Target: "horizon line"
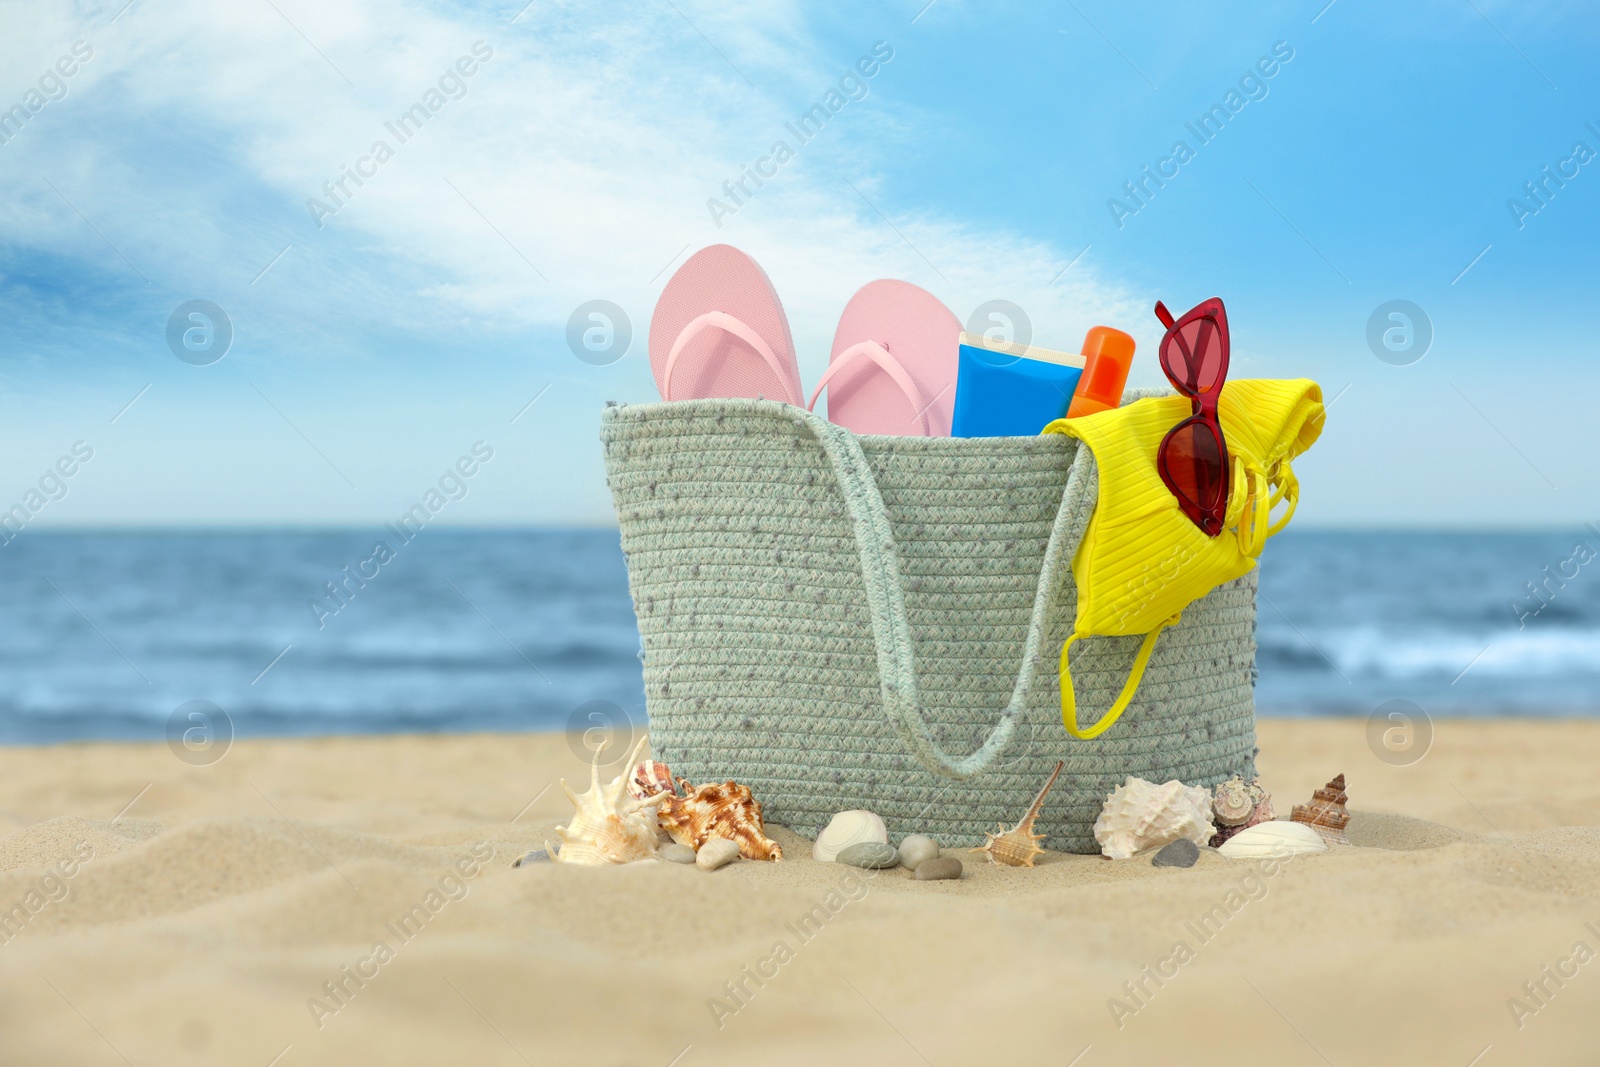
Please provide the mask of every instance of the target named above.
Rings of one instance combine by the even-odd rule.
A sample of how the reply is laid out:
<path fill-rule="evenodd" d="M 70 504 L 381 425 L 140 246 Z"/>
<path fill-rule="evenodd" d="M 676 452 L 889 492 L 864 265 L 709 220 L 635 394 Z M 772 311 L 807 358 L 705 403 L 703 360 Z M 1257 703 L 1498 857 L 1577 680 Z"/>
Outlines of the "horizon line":
<path fill-rule="evenodd" d="M 330 532 L 360 531 L 384 527 L 384 521 L 358 522 L 259 522 L 219 520 L 179 523 L 148 522 L 140 521 L 31 524 L 23 531 L 12 532 L 12 541 L 29 534 L 195 533 Z M 1423 524 L 1419 523 L 1363 524 L 1305 523 L 1283 531 L 1287 534 L 1303 533 L 1534 534 L 1571 532 L 1573 527 L 1586 528 L 1588 523 L 1580 519 L 1569 523 L 1548 523 L 1517 525 L 1497 524 Z M 615 521 L 511 522 L 429 523 L 426 529 L 472 532 L 616 531 L 620 528 Z"/>

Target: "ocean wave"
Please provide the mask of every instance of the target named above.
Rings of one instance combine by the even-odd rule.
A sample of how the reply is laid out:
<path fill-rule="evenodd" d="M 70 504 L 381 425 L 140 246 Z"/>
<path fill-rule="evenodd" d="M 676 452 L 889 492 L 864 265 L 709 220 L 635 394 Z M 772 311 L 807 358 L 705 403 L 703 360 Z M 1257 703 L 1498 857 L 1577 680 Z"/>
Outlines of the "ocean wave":
<path fill-rule="evenodd" d="M 1389 678 L 1455 677 L 1469 670 L 1478 676 L 1545 678 L 1559 676 L 1600 676 L 1600 629 L 1553 628 L 1488 631 L 1445 630 L 1397 632 L 1376 627 L 1304 631 L 1304 635 L 1259 635 L 1258 665 L 1294 670 L 1371 674 Z"/>

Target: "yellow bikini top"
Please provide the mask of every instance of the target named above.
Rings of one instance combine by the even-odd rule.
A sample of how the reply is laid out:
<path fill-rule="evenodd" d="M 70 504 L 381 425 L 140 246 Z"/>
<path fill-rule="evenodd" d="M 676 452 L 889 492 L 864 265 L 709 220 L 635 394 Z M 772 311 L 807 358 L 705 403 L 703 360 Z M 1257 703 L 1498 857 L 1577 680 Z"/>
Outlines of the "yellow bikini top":
<path fill-rule="evenodd" d="M 1073 634 L 1063 643 L 1060 658 L 1060 684 L 1064 726 L 1073 736 L 1088 740 L 1111 728 L 1131 701 L 1161 630 L 1177 622 L 1186 605 L 1252 569 L 1268 538 L 1288 524 L 1298 500 L 1298 485 L 1289 463 L 1316 442 L 1325 421 L 1320 386 L 1309 380 L 1245 380 L 1225 382 L 1217 407 L 1232 466 L 1224 532 L 1210 538 L 1183 513 L 1157 472 L 1156 453 L 1165 434 L 1192 412 L 1191 400 L 1181 396 L 1149 398 L 1091 415 L 1053 421 L 1041 431 L 1078 437 L 1093 451 L 1098 471 L 1098 501 L 1072 565 L 1078 600 Z M 1082 636 L 1145 634 L 1127 683 L 1111 708 L 1093 726 L 1078 729 L 1067 649 Z M 1286 505 L 1274 522 L 1270 513 L 1280 504 Z"/>

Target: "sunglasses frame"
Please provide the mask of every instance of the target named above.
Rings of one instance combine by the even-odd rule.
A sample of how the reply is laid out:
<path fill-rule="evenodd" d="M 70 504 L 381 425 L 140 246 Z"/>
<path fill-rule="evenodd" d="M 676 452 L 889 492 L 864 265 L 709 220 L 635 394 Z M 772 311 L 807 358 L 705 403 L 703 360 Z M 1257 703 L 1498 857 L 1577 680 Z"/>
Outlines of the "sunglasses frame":
<path fill-rule="evenodd" d="M 1157 454 L 1158 473 L 1186 516 L 1209 536 L 1216 537 L 1222 532 L 1231 484 L 1231 462 L 1217 412 L 1221 390 L 1228 373 L 1231 348 L 1225 307 L 1220 297 L 1212 297 L 1175 319 L 1161 301 L 1155 305 L 1155 313 L 1167 330 L 1158 347 L 1159 361 L 1163 371 L 1178 392 L 1191 400 L 1194 412 L 1171 429 L 1160 443 Z M 1204 507 L 1179 489 L 1169 470 L 1168 454 L 1177 435 L 1197 422 L 1213 435 L 1219 451 L 1219 490 L 1212 505 Z M 1220 363 L 1214 383 L 1206 389 L 1178 377 L 1173 371 L 1170 360 L 1174 349 L 1181 351 L 1192 378 L 1198 375 L 1204 364 L 1197 365 L 1193 353 L 1188 352 L 1181 331 L 1198 321 L 1209 321 L 1216 331 L 1220 354 Z"/>

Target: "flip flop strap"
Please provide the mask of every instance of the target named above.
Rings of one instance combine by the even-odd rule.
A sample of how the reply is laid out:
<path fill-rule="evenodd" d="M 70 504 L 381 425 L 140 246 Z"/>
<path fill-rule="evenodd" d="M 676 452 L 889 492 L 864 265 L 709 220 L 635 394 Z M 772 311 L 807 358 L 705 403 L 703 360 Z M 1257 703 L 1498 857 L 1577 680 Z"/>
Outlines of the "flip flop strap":
<path fill-rule="evenodd" d="M 670 351 L 662 372 L 661 390 L 664 401 L 678 399 L 671 395 L 671 382 L 678 359 L 691 340 L 708 328 L 717 328 L 740 340 L 756 352 L 783 385 L 786 395 L 783 399 L 787 402 L 798 406 L 799 398 L 790 392 L 790 378 L 774 351 L 756 331 L 741 320 L 727 313 L 713 310 L 694 318 L 680 331 Z"/>
<path fill-rule="evenodd" d="M 924 437 L 931 435 L 927 414 L 931 402 L 926 400 L 920 388 L 901 363 L 880 343 L 868 340 L 852 345 L 840 352 L 831 362 L 819 381 L 810 399 L 807 410 L 813 410 L 823 390 L 837 373 L 861 359 L 868 359 L 884 370 L 912 404 Z"/>

